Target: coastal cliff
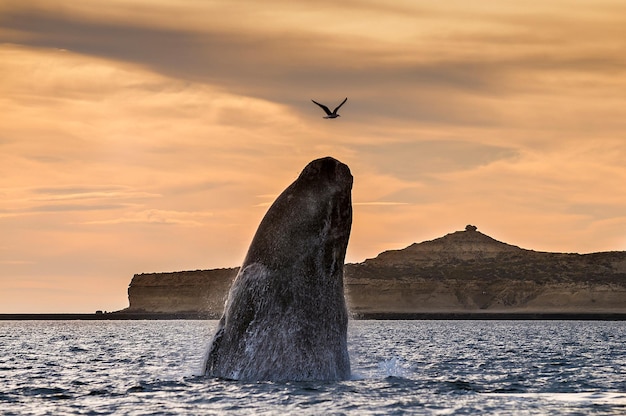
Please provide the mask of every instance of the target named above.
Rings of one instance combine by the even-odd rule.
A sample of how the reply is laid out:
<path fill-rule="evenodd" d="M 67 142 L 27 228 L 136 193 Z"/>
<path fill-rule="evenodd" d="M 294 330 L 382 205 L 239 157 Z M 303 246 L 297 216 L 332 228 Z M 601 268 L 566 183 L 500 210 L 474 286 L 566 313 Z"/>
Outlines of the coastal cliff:
<path fill-rule="evenodd" d="M 352 313 L 375 313 L 386 312 L 409 313 L 424 312 L 579 313 L 626 312 L 626 252 L 609 252 L 586 254 L 549 253 L 524 249 L 498 241 L 477 231 L 469 225 L 465 231 L 459 231 L 434 240 L 412 245 L 402 250 L 387 251 L 362 263 L 346 265 L 346 286 Z"/>
<path fill-rule="evenodd" d="M 198 312 L 207 313 L 212 317 L 219 317 L 223 310 L 225 299 L 232 281 L 238 272 L 238 268 L 220 269 L 188 271 L 165 273 L 147 273 L 134 275 L 128 288 L 129 308 L 123 311 L 131 312 L 184 313 Z"/>
<path fill-rule="evenodd" d="M 345 289 L 350 311 L 355 317 L 380 314 L 447 313 L 626 313 L 626 252 L 606 252 L 586 254 L 537 252 L 501 242 L 477 231 L 476 227 L 469 226 L 463 231 L 455 232 L 434 240 L 413 244 L 405 249 L 386 251 L 361 263 L 345 265 Z M 213 318 L 221 315 L 229 287 L 239 268 L 165 273 L 136 274 L 133 278 L 128 290 L 130 307 L 125 312 L 201 312 Z"/>

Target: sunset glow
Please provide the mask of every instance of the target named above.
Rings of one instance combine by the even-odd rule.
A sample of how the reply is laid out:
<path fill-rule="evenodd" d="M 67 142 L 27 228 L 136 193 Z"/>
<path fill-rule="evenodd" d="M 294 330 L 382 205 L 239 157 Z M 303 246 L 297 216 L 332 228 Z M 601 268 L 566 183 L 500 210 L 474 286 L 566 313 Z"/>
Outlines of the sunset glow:
<path fill-rule="evenodd" d="M 541 251 L 580 253 L 626 249 L 626 4 L 621 1 L 585 1 L 581 0 L 471 3 L 460 1 L 347 1 L 343 2 L 126 0 L 77 2 L 24 1 L 2 1 L 0 14 L 0 313 L 113 311 L 128 306 L 126 290 L 133 273 L 202 269 L 239 266 L 266 208 L 310 160 L 330 155 L 349 165 L 354 176 L 354 220 L 347 261 L 356 262 L 476 224 L 479 231 L 504 242 Z M 326 120 L 311 98 L 333 108 L 349 96 L 338 119 Z"/>

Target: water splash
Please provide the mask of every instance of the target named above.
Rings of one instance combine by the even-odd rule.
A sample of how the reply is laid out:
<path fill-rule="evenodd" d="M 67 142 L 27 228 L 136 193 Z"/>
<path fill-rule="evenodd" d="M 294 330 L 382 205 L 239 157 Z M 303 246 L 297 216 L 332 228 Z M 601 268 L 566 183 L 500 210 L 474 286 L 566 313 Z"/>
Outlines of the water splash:
<path fill-rule="evenodd" d="M 396 377 L 403 378 L 409 373 L 411 369 L 409 365 L 405 364 L 403 360 L 397 357 L 392 358 L 378 363 L 378 367 L 381 372 L 387 377 Z"/>

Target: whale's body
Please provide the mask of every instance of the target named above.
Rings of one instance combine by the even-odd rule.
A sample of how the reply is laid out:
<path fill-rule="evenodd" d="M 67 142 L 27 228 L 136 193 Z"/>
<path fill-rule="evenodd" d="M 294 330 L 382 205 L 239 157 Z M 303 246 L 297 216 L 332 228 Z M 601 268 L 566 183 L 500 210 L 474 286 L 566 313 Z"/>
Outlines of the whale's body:
<path fill-rule="evenodd" d="M 335 159 L 328 157 L 310 162 L 297 179 L 275 201 L 261 222 L 241 268 L 230 289 L 224 312 L 208 352 L 205 371 L 210 376 L 241 380 L 303 381 L 308 380 L 341 380 L 350 378 L 350 365 L 347 347 L 347 331 L 348 317 L 343 290 L 343 267 L 352 221 L 351 195 L 352 179 L 349 168 Z"/>

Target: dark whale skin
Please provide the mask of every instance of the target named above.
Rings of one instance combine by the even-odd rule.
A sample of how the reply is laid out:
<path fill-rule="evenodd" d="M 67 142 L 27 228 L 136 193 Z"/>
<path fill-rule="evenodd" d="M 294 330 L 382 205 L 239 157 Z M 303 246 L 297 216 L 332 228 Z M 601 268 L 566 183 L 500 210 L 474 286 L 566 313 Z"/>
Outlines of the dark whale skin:
<path fill-rule="evenodd" d="M 207 375 L 228 379 L 254 381 L 321 381 L 350 379 L 350 363 L 347 348 L 347 334 L 348 316 L 343 289 L 343 266 L 352 223 L 351 191 L 353 179 L 348 166 L 330 157 L 310 162 L 294 182 L 276 199 L 260 223 L 241 268 L 230 289 L 224 312 L 208 352 L 205 365 Z"/>

